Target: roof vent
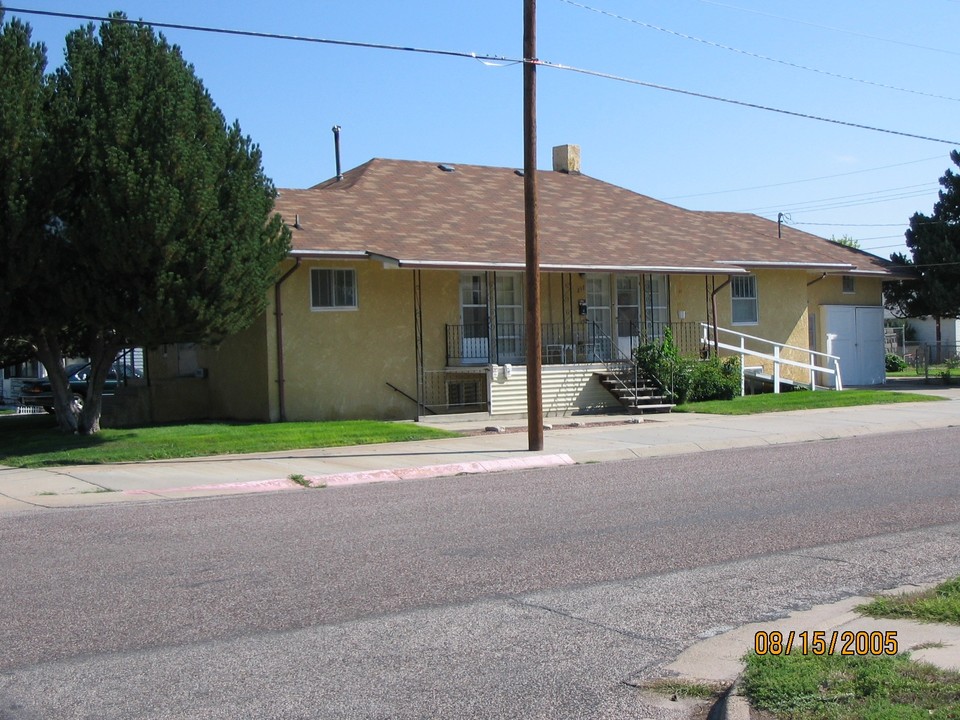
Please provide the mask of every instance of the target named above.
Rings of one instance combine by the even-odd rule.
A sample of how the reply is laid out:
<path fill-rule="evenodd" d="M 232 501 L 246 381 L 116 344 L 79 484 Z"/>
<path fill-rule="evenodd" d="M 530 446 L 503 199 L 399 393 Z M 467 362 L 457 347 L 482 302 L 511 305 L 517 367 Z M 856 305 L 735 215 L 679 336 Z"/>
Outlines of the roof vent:
<path fill-rule="evenodd" d="M 456 168 L 454 166 L 446 164 L 438 164 L 437 167 L 443 171 L 446 172 L 454 172 Z"/>
<path fill-rule="evenodd" d="M 513 171 L 517 176 L 522 177 L 524 177 L 524 172 L 526 172 L 522 169 L 517 169 Z"/>

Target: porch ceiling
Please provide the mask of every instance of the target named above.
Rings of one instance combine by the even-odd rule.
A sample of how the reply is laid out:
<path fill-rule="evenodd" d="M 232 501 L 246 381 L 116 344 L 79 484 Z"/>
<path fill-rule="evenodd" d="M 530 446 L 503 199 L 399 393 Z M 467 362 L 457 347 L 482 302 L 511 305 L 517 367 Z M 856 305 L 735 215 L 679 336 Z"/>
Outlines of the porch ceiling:
<path fill-rule="evenodd" d="M 436 163 L 375 159 L 345 173 L 341 181 L 332 179 L 306 190 L 281 190 L 275 206 L 292 229 L 294 254 L 309 256 L 375 256 L 408 267 L 454 267 L 484 269 L 525 267 L 523 179 L 511 169 L 455 164 L 453 172 L 440 169 Z M 779 238 L 777 223 L 754 215 L 686 210 L 583 175 L 541 171 L 538 176 L 539 194 L 541 261 L 544 270 L 729 274 L 758 266 L 801 266 L 847 273 L 891 274 L 887 262 L 877 257 L 783 225 Z"/>

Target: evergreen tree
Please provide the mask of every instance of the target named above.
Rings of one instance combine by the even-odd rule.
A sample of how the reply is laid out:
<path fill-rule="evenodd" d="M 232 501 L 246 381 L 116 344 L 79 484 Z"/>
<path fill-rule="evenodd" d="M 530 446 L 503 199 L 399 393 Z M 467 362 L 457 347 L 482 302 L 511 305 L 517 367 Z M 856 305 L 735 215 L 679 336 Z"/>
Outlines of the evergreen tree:
<path fill-rule="evenodd" d="M 885 288 L 885 305 L 900 317 L 933 316 L 937 321 L 937 333 L 939 342 L 939 319 L 960 317 L 960 176 L 948 169 L 939 182 L 943 188 L 930 216 L 916 212 L 910 219 L 910 227 L 906 232 L 906 243 L 911 255 L 910 259 L 902 253 L 891 254 L 891 261 L 905 271 L 914 273 L 914 278 L 891 282 Z M 954 164 L 960 165 L 960 153 L 953 151 L 950 156 Z"/>
<path fill-rule="evenodd" d="M 26 304 L 34 278 L 43 273 L 42 235 L 48 209 L 40 170 L 44 137 L 43 114 L 46 90 L 45 79 L 46 54 L 43 45 L 31 43 L 31 29 L 15 19 L 0 28 L 0 125 L 0 256 L 2 263 L 0 280 L 0 366 L 25 359 L 34 354 L 22 335 L 39 319 L 30 315 L 36 304 Z M 3 24 L 3 10 L 0 6 L 0 24 Z"/>
<path fill-rule="evenodd" d="M 115 14 L 96 31 L 92 24 L 67 35 L 65 64 L 50 78 L 50 98 L 44 117 L 44 166 L 35 176 L 53 178 L 47 194 L 53 204 L 37 247 L 55 264 L 49 296 L 70 312 L 69 326 L 59 321 L 39 324 L 30 341 L 51 377 L 62 427 L 70 430 L 69 393 L 59 359 L 66 346 L 91 359 L 90 380 L 82 408 L 74 417 L 76 431 L 87 434 L 99 431 L 103 383 L 119 351 L 125 347 L 180 342 L 215 342 L 248 326 L 265 309 L 267 293 L 275 279 L 276 268 L 289 249 L 289 233 L 273 210 L 275 188 L 262 171 L 260 151 L 235 123 L 229 126 L 180 50 L 148 27 Z"/>

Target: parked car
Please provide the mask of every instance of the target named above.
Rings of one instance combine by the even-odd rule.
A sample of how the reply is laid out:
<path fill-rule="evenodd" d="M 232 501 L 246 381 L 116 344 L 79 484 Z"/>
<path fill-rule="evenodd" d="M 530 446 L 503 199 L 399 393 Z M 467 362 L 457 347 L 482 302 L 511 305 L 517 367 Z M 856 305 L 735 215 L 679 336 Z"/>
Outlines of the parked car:
<path fill-rule="evenodd" d="M 50 414 L 55 412 L 53 395 L 49 378 L 24 381 L 17 401 L 22 405 L 43 407 Z M 73 404 L 75 411 L 79 412 L 82 408 L 88 385 L 88 380 L 91 368 L 89 361 L 68 365 L 66 369 L 70 389 L 73 395 Z M 112 395 L 118 386 L 125 385 L 129 379 L 142 377 L 142 372 L 132 366 L 115 362 L 109 371 L 104 386 L 104 395 Z"/>

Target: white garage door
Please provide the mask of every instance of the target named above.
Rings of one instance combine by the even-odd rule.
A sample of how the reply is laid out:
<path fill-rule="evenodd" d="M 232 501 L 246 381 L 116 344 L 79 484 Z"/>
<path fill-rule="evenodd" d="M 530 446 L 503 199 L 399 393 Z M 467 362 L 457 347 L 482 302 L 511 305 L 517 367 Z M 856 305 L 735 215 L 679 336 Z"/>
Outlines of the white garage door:
<path fill-rule="evenodd" d="M 833 354 L 840 358 L 841 376 L 844 386 L 882 384 L 885 380 L 883 312 L 881 307 L 837 306 L 823 306 L 825 333 L 837 335 L 833 342 Z"/>

